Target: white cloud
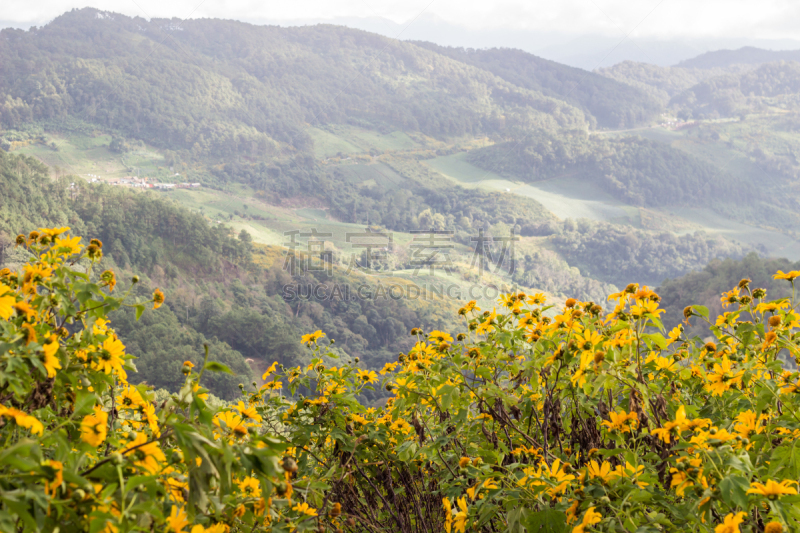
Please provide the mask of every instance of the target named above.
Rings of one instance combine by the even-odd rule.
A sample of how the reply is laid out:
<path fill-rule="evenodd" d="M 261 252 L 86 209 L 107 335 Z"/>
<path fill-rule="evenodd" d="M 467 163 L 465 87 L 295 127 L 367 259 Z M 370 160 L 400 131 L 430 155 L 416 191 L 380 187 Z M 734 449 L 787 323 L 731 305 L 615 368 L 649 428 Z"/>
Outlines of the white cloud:
<path fill-rule="evenodd" d="M 152 17 L 213 17 L 250 20 L 322 19 L 340 17 L 382 17 L 398 23 L 408 22 L 424 11 L 426 15 L 434 15 L 448 22 L 472 29 L 508 29 L 616 36 L 631 34 L 632 38 L 705 37 L 730 37 L 767 39 L 800 38 L 800 6 L 796 0 L 531 0 L 492 0 L 488 1 L 450 0 L 411 0 L 400 1 L 352 0 L 295 0 L 291 1 L 223 0 L 82 0 L 39 0 L 27 4 L 7 2 L 0 8 L 0 20 L 15 22 L 20 25 L 41 24 L 72 8 L 89 6 L 133 16 Z"/>

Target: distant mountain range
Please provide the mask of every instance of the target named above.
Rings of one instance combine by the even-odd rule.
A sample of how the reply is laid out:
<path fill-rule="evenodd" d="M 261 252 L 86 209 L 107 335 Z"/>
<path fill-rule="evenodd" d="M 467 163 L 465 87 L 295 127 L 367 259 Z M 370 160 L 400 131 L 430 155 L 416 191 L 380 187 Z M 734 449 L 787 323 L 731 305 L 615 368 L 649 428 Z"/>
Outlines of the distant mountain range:
<path fill-rule="evenodd" d="M 756 65 L 779 61 L 800 61 L 800 50 L 768 50 L 752 47 L 743 47 L 736 50 L 719 50 L 705 53 L 693 58 L 682 61 L 676 66 L 687 68 L 699 68 L 703 69 L 720 68 L 743 64 Z"/>
<path fill-rule="evenodd" d="M 642 38 L 627 38 L 623 35 L 615 36 L 591 35 L 578 36 L 564 32 L 517 29 L 472 29 L 448 22 L 434 15 L 424 14 L 409 23 L 397 23 L 381 17 L 340 17 L 329 19 L 268 20 L 260 19 L 247 20 L 252 23 L 286 26 L 311 25 L 322 23 L 340 25 L 363 30 L 402 40 L 427 41 L 443 46 L 471 48 L 517 48 L 544 58 L 571 66 L 589 70 L 611 66 L 626 60 L 648 63 L 661 66 L 670 66 L 716 50 L 732 50 L 743 47 L 756 47 L 771 51 L 800 49 L 800 41 L 788 39 L 710 38 L 670 38 L 664 39 Z"/>
<path fill-rule="evenodd" d="M 800 50 L 800 40 L 780 39 L 718 38 L 627 38 L 623 35 L 579 35 L 556 30 L 547 31 L 527 29 L 474 29 L 449 22 L 433 14 L 424 13 L 415 19 L 401 23 L 380 17 L 346 17 L 294 19 L 288 20 L 255 18 L 242 20 L 257 25 L 272 25 L 285 27 L 330 24 L 363 30 L 399 40 L 432 42 L 442 46 L 482 49 L 489 48 L 515 48 L 570 66 L 591 70 L 611 66 L 624 61 L 644 62 L 660 66 L 676 65 L 701 67 L 695 61 L 710 65 L 720 60 L 719 66 L 728 66 L 731 62 L 744 63 L 776 61 L 787 50 Z M 46 25 L 47 20 L 25 22 L 0 20 L 0 28 L 10 27 L 26 29 L 33 25 Z M 775 53 L 775 59 L 752 59 L 760 55 L 756 48 L 762 49 L 767 55 Z M 738 59 L 739 50 L 749 50 Z"/>

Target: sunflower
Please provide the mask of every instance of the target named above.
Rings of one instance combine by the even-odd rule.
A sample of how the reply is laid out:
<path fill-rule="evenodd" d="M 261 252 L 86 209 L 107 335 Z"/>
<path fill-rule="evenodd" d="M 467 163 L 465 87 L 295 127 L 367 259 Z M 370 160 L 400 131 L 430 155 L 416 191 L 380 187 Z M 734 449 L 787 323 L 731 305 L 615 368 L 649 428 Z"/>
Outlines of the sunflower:
<path fill-rule="evenodd" d="M 103 341 L 102 348 L 99 352 L 99 356 L 95 363 L 95 368 L 107 374 L 116 372 L 121 378 L 126 379 L 127 375 L 123 368 L 124 362 L 123 358 L 125 347 L 123 343 L 114 335 Z"/>
<path fill-rule="evenodd" d="M 739 512 L 734 514 L 732 513 L 727 515 L 724 519 L 723 523 L 719 525 L 715 528 L 715 533 L 740 533 L 739 525 L 743 522 L 745 516 L 748 514 L 744 512 Z"/>
<path fill-rule="evenodd" d="M 190 522 L 188 521 L 186 513 L 183 509 L 173 505 L 169 517 L 167 517 L 167 529 L 175 533 L 184 533 L 184 527 L 188 526 Z"/>
<path fill-rule="evenodd" d="M 357 370 L 359 380 L 369 384 L 377 381 L 377 374 L 373 371 L 367 371 Z"/>
<path fill-rule="evenodd" d="M 237 483 L 242 493 L 248 497 L 258 498 L 261 494 L 261 490 L 259 481 L 255 478 L 251 477 L 247 477 L 241 481 Z"/>
<path fill-rule="evenodd" d="M 43 346 L 43 360 L 42 362 L 47 372 L 48 379 L 56 376 L 56 370 L 61 369 L 62 368 L 59 360 L 55 355 L 60 347 L 56 337 L 51 337 L 51 341 L 47 343 Z"/>
<path fill-rule="evenodd" d="M 316 344 L 319 339 L 326 336 L 326 334 L 320 330 L 318 330 L 315 332 L 310 334 L 302 335 L 301 342 L 306 345 Z"/>
<path fill-rule="evenodd" d="M 9 320 L 13 313 L 14 309 L 14 305 L 16 302 L 16 298 L 10 287 L 0 282 L 0 319 Z"/>
<path fill-rule="evenodd" d="M 771 500 L 777 499 L 784 495 L 795 495 L 798 493 L 796 489 L 790 486 L 798 482 L 786 479 L 780 482 L 776 482 L 772 480 L 767 480 L 766 484 L 762 484 L 757 482 L 751 483 L 751 488 L 746 492 L 749 494 L 756 494 L 761 495 Z"/>
<path fill-rule="evenodd" d="M 97 406 L 93 413 L 84 417 L 81 423 L 81 439 L 92 446 L 97 447 L 105 441 L 107 435 L 108 423 L 108 414 Z"/>
<path fill-rule="evenodd" d="M 595 511 L 595 507 L 589 507 L 584 515 L 580 524 L 573 528 L 572 533 L 584 533 L 587 527 L 600 522 L 602 518 L 601 514 Z"/>
<path fill-rule="evenodd" d="M 153 309 L 157 309 L 163 304 L 165 300 L 165 296 L 163 292 L 158 288 L 156 288 L 153 294 L 152 300 L 154 304 Z"/>
<path fill-rule="evenodd" d="M 58 461 L 49 459 L 42 462 L 42 467 L 46 474 L 45 485 L 45 490 L 51 497 L 55 498 L 57 490 L 60 488 L 63 483 L 63 464 Z"/>
<path fill-rule="evenodd" d="M 12 407 L 8 408 L 0 404 L 0 416 L 4 416 L 8 418 L 13 418 L 16 424 L 21 427 L 28 428 L 33 433 L 41 436 L 43 433 L 43 425 L 39 420 L 23 411 Z"/>
<path fill-rule="evenodd" d="M 124 454 L 129 453 L 133 459 L 135 465 L 140 467 L 152 474 L 156 474 L 161 468 L 161 464 L 165 462 L 166 458 L 156 442 L 148 442 L 147 437 L 144 433 L 137 433 L 134 439 L 127 444 L 120 452 Z"/>

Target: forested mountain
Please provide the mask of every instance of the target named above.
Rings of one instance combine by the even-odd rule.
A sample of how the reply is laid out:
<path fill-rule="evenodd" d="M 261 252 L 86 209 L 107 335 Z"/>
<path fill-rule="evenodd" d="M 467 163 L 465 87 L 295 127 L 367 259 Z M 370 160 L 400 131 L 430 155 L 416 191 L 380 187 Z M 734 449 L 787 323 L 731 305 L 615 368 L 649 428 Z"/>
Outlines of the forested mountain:
<path fill-rule="evenodd" d="M 258 370 L 275 360 L 288 365 L 302 361 L 305 356 L 298 340 L 303 332 L 322 328 L 352 356 L 363 357 L 366 367 L 380 366 L 411 342 L 406 333 L 421 322 L 443 327 L 446 305 L 392 300 L 324 301 L 302 300 L 287 304 L 282 297 L 285 285 L 348 281 L 341 274 L 309 273 L 297 281 L 281 269 L 281 263 L 260 266 L 252 261 L 253 254 L 264 255 L 264 250 L 253 250 L 250 238 L 232 236 L 226 227 L 209 224 L 204 217 L 155 196 L 107 186 L 92 186 L 64 179 L 51 181 L 44 166 L 33 159 L 0 151 L 0 234 L 3 266 L 15 268 L 27 258 L 13 243 L 15 235 L 45 226 L 71 226 L 75 233 L 102 240 L 104 256 L 99 268 L 114 268 L 118 273 L 120 286 L 115 290 L 124 292 L 131 284 L 125 277 L 137 273 L 142 279 L 134 288 L 136 294 L 150 294 L 156 286 L 167 291 L 168 302 L 157 312 L 146 311 L 140 321 L 135 321 L 133 310 L 123 311 L 115 325 L 131 353 L 136 354 L 139 371 L 132 379 L 173 390 L 180 385 L 182 361 L 201 359 L 203 343 L 210 343 L 212 358 L 228 365 L 237 375 L 215 374 L 208 385 L 215 394 L 229 398 L 238 392 L 238 383 L 252 381 L 253 373 L 245 358 Z"/>
<path fill-rule="evenodd" d="M 761 65 L 756 69 L 738 74 L 726 74 L 710 78 L 674 96 L 670 102 L 670 108 L 690 110 L 694 118 L 708 118 L 729 117 L 737 114 L 763 110 L 771 105 L 790 110 L 797 110 L 799 102 L 797 96 L 800 89 L 800 63 L 793 61 L 783 61 Z"/>
<path fill-rule="evenodd" d="M 683 310 L 687 305 L 703 305 L 709 309 L 711 322 L 717 317 L 727 311 L 732 311 L 736 306 L 723 305 L 722 295 L 738 285 L 741 280 L 748 280 L 749 291 L 759 288 L 767 290 L 767 299 L 774 300 L 791 296 L 791 286 L 783 280 L 774 280 L 774 274 L 779 270 L 786 272 L 800 269 L 800 263 L 776 258 L 764 258 L 753 252 L 740 259 L 715 260 L 700 271 L 692 272 L 681 277 L 665 280 L 658 290 L 666 312 L 663 318 L 665 325 L 672 327 L 684 321 Z M 689 335 L 707 335 L 710 331 L 705 323 L 697 319 L 693 319 L 688 330 Z M 749 294 L 746 288 L 736 291 L 741 295 Z"/>
<path fill-rule="evenodd" d="M 597 69 L 597 73 L 612 79 L 622 82 L 646 92 L 665 106 L 673 96 L 707 79 L 730 73 L 744 72 L 753 69 L 755 65 L 735 65 L 725 68 L 721 67 L 705 68 L 682 66 L 667 67 L 632 61 L 624 61 L 613 66 Z"/>
<path fill-rule="evenodd" d="M 733 65 L 758 65 L 771 62 L 788 61 L 800 61 L 800 50 L 767 50 L 754 47 L 744 47 L 737 50 L 720 50 L 707 52 L 696 57 L 679 62 L 676 67 L 705 69 L 722 68 L 729 67 Z"/>
<path fill-rule="evenodd" d="M 446 47 L 426 42 L 415 42 L 420 46 L 488 71 L 513 84 L 564 100 L 585 110 L 595 118 L 598 126 L 605 128 L 619 128 L 636 126 L 653 119 L 660 109 L 660 105 L 642 91 L 623 83 L 610 80 L 591 72 L 547 60 L 517 49 L 492 49 L 482 50 Z"/>
<path fill-rule="evenodd" d="M 731 184 L 731 178 L 704 161 L 662 143 L 633 137 L 608 139 L 597 137 L 574 136 L 555 138 L 541 137 L 497 144 L 469 152 L 469 160 L 475 165 L 506 175 L 533 182 L 568 174 L 577 174 L 597 183 L 608 193 L 624 202 L 639 206 L 690 205 L 702 204 L 713 198 L 745 200 L 752 193 L 747 184 L 738 179 Z"/>
<path fill-rule="evenodd" d="M 527 129 L 586 129 L 584 113 L 564 102 L 514 85 L 490 73 L 414 45 L 357 30 L 325 25 L 291 28 L 255 26 L 233 21 L 140 19 L 86 9 L 69 12 L 37 31 L 3 30 L 0 49 L 0 126 L 14 127 L 33 120 L 56 120 L 74 116 L 168 149 L 190 152 L 193 156 L 276 155 L 286 146 L 303 151 L 311 142 L 303 130 L 304 124 L 367 123 L 376 127 L 419 131 L 436 137 L 496 132 L 497 127 Z"/>
<path fill-rule="evenodd" d="M 147 312 L 137 323 L 132 312 L 123 312 L 116 327 L 138 359 L 139 378 L 157 387 L 176 388 L 181 362 L 198 356 L 204 343 L 238 375 L 215 377 L 213 392 L 229 398 L 268 362 L 297 363 L 308 355 L 298 340 L 303 333 L 324 330 L 340 356 L 358 358 L 364 368 L 379 367 L 413 345 L 407 332 L 415 326 L 448 329 L 454 300 L 283 299 L 284 292 L 319 284 L 376 283 L 339 270 L 291 275 L 280 267 L 286 231 L 316 224 L 334 226 L 343 233 L 368 227 L 396 233 L 407 247 L 385 269 L 413 270 L 409 244 L 420 231 L 448 231 L 464 256 L 477 255 L 476 234 L 519 236 L 514 269 L 505 262 L 490 280 L 461 263 L 448 281 L 498 286 L 510 281 L 559 297 L 574 296 L 599 302 L 632 280 L 651 283 L 699 269 L 716 258 L 741 256 L 761 243 L 741 244 L 727 232 L 702 232 L 703 225 L 679 219 L 665 227 L 643 221 L 650 215 L 669 222 L 671 207 L 745 217 L 767 204 L 776 214 L 757 221 L 766 232 L 786 231 L 799 210 L 795 195 L 776 194 L 776 185 L 762 186 L 716 159 L 721 137 L 705 136 L 694 145 L 675 131 L 646 138 L 636 134 L 653 125 L 664 111 L 715 117 L 754 105 L 789 105 L 798 85 L 797 63 L 773 63 L 759 67 L 664 68 L 629 62 L 593 74 L 511 49 L 469 50 L 402 41 L 331 25 L 282 28 L 219 20 L 145 20 L 86 8 L 67 13 L 41 29 L 0 31 L 0 263 L 18 266 L 24 258 L 13 244 L 15 235 L 45 225 L 72 226 L 77 233 L 104 241 L 104 264 L 143 277 L 136 291 L 166 288 L 169 300 L 159 314 Z M 601 194 L 613 213 L 582 220 L 569 191 L 553 205 L 545 193 L 516 194 L 512 188 L 571 178 Z M 127 175 L 147 165 L 155 182 L 197 181 L 203 187 L 172 194 L 192 211 L 164 197 L 96 184 L 72 175 Z M 346 253 L 336 242 L 324 242 L 339 259 Z M 4 152 L 20 150 L 50 163 L 49 169 L 34 158 Z M 795 166 L 780 166 L 784 185 Z M 728 109 L 714 98 L 729 97 Z"/>

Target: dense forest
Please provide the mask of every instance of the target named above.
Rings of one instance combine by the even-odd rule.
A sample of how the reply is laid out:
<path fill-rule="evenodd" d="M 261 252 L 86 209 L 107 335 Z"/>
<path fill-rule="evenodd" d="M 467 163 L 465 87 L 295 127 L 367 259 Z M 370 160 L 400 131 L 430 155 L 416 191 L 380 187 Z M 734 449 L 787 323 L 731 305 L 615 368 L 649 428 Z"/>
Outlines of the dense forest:
<path fill-rule="evenodd" d="M 579 175 L 600 185 L 602 189 L 623 202 L 638 206 L 691 205 L 704 204 L 713 198 L 743 200 L 752 197 L 752 190 L 746 181 L 733 177 L 710 164 L 666 144 L 636 137 L 613 138 L 607 139 L 596 136 L 540 137 L 502 143 L 471 151 L 467 159 L 476 166 L 504 175 L 531 182 L 567 175 Z"/>
<path fill-rule="evenodd" d="M 157 286 L 167 290 L 169 301 L 156 313 L 146 312 L 137 323 L 132 310 L 120 314 L 116 326 L 128 348 L 139 357 L 137 380 L 173 390 L 180 385 L 180 366 L 184 360 L 199 360 L 204 342 L 211 345 L 213 358 L 227 364 L 237 375 L 215 375 L 210 384 L 211 391 L 225 398 L 238 394 L 238 383 L 252 380 L 252 368 L 261 368 L 273 359 L 290 366 L 308 357 L 298 340 L 304 331 L 323 329 L 352 356 L 363 358 L 362 366 L 381 366 L 412 341 L 406 336 L 409 329 L 423 323 L 445 327 L 448 306 L 426 301 L 412 302 L 384 299 L 348 301 L 303 299 L 284 301 L 285 286 L 353 282 L 335 271 L 333 279 L 320 272 L 308 272 L 297 280 L 283 270 L 280 259 L 261 266 L 252 260 L 266 253 L 261 249 L 255 249 L 248 235 L 233 236 L 225 226 L 213 225 L 200 216 L 155 195 L 104 186 L 91 186 L 66 179 L 51 181 L 44 166 L 32 158 L 0 152 L 0 218 L 4 266 L 16 267 L 27 258 L 14 244 L 15 236 L 45 225 L 66 225 L 103 242 L 102 268 L 114 268 L 127 275 L 140 274 L 141 280 L 134 288 L 135 293 L 148 294 Z M 131 282 L 119 279 L 123 291 Z"/>
<path fill-rule="evenodd" d="M 578 267 L 584 275 L 622 286 L 632 282 L 656 284 L 666 278 L 679 276 L 684 273 L 700 269 L 712 260 L 719 258 L 737 258 L 744 255 L 744 248 L 724 239 L 699 232 L 677 236 L 669 232 L 655 233 L 622 226 L 582 221 L 571 230 L 555 235 L 552 242 L 570 264 Z"/>
<path fill-rule="evenodd" d="M 164 34 L 172 20 L 132 18 L 85 9 L 73 11 L 34 31 L 4 29 L 0 41 L 0 127 L 16 127 L 31 121 L 57 121 L 75 116 L 165 149 L 178 150 L 187 158 L 246 156 L 259 157 L 280 155 L 284 149 L 306 150 L 311 142 L 304 130 L 304 124 L 349 123 L 419 131 L 435 137 L 496 132 L 498 128 L 529 130 L 584 129 L 588 126 L 583 112 L 565 102 L 507 82 L 493 74 L 414 45 L 355 30 L 326 25 L 290 28 L 254 26 L 238 22 L 205 19 L 180 22 L 181 31 Z"/>
<path fill-rule="evenodd" d="M 688 112 L 693 118 L 713 118 L 737 116 L 750 112 L 763 111 L 771 105 L 794 111 L 798 109 L 797 93 L 800 89 L 800 63 L 793 61 L 765 64 L 755 69 L 742 73 L 730 73 L 710 78 L 697 84 L 674 96 L 669 103 L 671 108 Z"/>
<path fill-rule="evenodd" d="M 683 311 L 687 305 L 702 305 L 708 307 L 712 323 L 719 315 L 733 310 L 732 303 L 722 301 L 721 295 L 727 294 L 743 280 L 749 280 L 748 284 L 751 291 L 758 288 L 766 289 L 769 300 L 775 300 L 791 296 L 791 286 L 782 280 L 773 278 L 777 271 L 789 272 L 800 269 L 800 263 L 778 258 L 766 258 L 752 252 L 740 259 L 725 259 L 713 260 L 705 268 L 674 278 L 663 281 L 658 290 L 662 298 L 662 304 L 666 312 L 663 316 L 664 324 L 671 327 L 678 325 L 684 320 Z M 708 325 L 701 321 L 694 321 L 687 334 L 706 336 L 709 332 Z M 746 295 L 747 290 L 741 289 L 731 294 Z"/>
<path fill-rule="evenodd" d="M 615 128 L 632 127 L 651 121 L 661 108 L 658 102 L 648 96 L 646 92 L 630 85 L 605 78 L 597 74 L 544 59 L 517 49 L 494 49 L 482 50 L 445 47 L 430 43 L 419 42 L 415 44 L 488 71 L 513 84 L 564 100 L 587 111 L 596 121 L 597 125 L 603 128 Z"/>

